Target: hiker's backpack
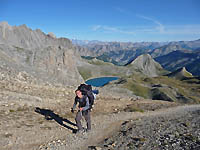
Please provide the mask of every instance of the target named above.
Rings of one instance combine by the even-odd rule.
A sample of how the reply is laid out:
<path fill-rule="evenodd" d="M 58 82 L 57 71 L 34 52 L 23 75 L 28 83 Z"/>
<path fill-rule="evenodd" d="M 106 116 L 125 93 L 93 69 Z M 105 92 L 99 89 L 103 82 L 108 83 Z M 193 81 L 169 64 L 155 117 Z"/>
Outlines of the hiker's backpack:
<path fill-rule="evenodd" d="M 90 107 L 91 109 L 94 103 L 94 100 L 95 98 L 93 94 L 92 87 L 91 85 L 81 84 L 82 85 L 78 86 L 78 90 L 80 90 L 81 91 L 83 95 L 87 95 L 87 96 L 89 100 Z"/>

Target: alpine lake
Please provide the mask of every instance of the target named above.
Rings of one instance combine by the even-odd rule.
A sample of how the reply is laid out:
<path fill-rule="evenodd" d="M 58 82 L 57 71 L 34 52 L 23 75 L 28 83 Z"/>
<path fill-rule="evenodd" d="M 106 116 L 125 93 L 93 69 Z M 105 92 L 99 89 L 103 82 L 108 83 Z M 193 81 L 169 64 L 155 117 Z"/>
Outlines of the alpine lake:
<path fill-rule="evenodd" d="M 86 84 L 91 85 L 95 87 L 101 87 L 107 84 L 111 81 L 113 81 L 119 79 L 119 77 L 100 77 L 96 78 L 90 79 L 85 82 Z"/>

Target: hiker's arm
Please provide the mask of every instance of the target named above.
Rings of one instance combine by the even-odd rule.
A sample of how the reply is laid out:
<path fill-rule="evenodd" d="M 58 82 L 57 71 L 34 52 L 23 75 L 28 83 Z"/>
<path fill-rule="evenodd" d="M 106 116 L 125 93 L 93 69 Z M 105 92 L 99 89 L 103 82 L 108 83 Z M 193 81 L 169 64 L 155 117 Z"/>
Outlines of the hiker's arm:
<path fill-rule="evenodd" d="M 75 97 L 74 103 L 72 109 L 74 110 L 76 108 L 77 102 L 77 97 Z"/>
<path fill-rule="evenodd" d="M 86 101 L 86 106 L 84 107 L 82 107 L 82 111 L 84 111 L 90 108 L 89 104 L 89 100 L 87 96 Z"/>

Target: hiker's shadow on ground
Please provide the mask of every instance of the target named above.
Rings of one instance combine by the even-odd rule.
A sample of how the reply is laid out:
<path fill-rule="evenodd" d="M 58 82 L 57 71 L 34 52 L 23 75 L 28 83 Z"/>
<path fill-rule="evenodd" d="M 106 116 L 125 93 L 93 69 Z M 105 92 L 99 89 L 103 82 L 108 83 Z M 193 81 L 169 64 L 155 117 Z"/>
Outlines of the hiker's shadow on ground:
<path fill-rule="evenodd" d="M 67 119 L 65 119 L 56 114 L 51 110 L 47 109 L 42 109 L 38 107 L 35 108 L 35 112 L 36 112 L 46 117 L 44 118 L 47 120 L 54 120 L 59 124 L 66 128 L 71 130 L 73 132 L 71 133 L 76 133 L 77 131 L 78 130 L 73 128 L 69 126 L 68 126 L 62 122 L 65 122 L 73 126 L 76 126 L 76 124 L 74 124 L 74 123 Z"/>

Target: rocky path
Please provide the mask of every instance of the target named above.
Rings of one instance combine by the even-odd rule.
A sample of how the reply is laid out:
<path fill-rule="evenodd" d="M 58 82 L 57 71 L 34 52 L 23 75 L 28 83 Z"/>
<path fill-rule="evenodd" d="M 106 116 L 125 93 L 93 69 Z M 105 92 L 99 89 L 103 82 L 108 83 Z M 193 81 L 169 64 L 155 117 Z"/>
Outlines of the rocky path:
<path fill-rule="evenodd" d="M 4 80 L 0 81 L 0 120 L 0 150 L 42 150 L 46 149 L 53 150 L 64 150 L 105 149 L 129 149 L 141 147 L 141 149 L 145 149 L 145 145 L 153 146 L 156 141 L 158 147 L 167 145 L 170 146 L 168 142 L 169 137 L 166 137 L 165 131 L 174 132 L 177 127 L 173 127 L 177 124 L 182 128 L 176 133 L 175 137 L 179 135 L 181 137 L 186 134 L 181 132 L 183 127 L 187 128 L 189 133 L 195 135 L 193 139 L 193 148 L 197 147 L 199 142 L 198 117 L 198 113 L 190 113 L 190 110 L 198 110 L 200 105 L 173 107 L 179 105 L 176 103 L 162 101 L 135 99 L 131 97 L 112 97 L 102 93 L 95 102 L 95 108 L 92 114 L 92 131 L 86 134 L 73 134 L 71 131 L 77 127 L 73 125 L 75 114 L 70 113 L 70 108 L 73 103 L 74 93 L 74 89 L 70 88 L 57 87 L 50 85 L 37 84 L 4 79 Z M 34 109 L 37 107 L 43 111 L 41 113 L 37 113 Z M 196 118 L 188 122 L 195 122 L 191 124 L 185 121 L 192 118 Z M 180 138 L 179 142 L 190 139 L 186 137 L 185 139 Z M 153 139 L 152 134 L 155 134 L 158 139 Z M 192 145 L 189 141 L 185 147 L 188 148 L 187 145 Z M 175 144 L 177 147 L 184 146 L 184 145 Z M 171 124 L 176 124 L 171 127 L 168 129 Z M 187 118 L 189 114 L 193 117 Z M 47 114 L 48 118 L 45 118 L 45 114 Z M 146 149 L 151 149 L 153 147 L 149 147 Z M 171 137 L 174 137 L 173 133 Z"/>
<path fill-rule="evenodd" d="M 39 149 L 64 150 L 68 149 L 72 150 L 97 149 L 113 150 L 118 149 L 124 150 L 125 149 L 191 149 L 200 149 L 200 105 L 191 105 L 189 106 L 180 106 L 172 108 L 157 110 L 159 111 L 151 111 L 143 113 L 135 112 L 125 112 L 115 113 L 108 115 L 103 115 L 93 118 L 93 130 L 89 133 L 77 134 L 69 134 L 62 139 L 58 139 L 41 145 Z"/>

